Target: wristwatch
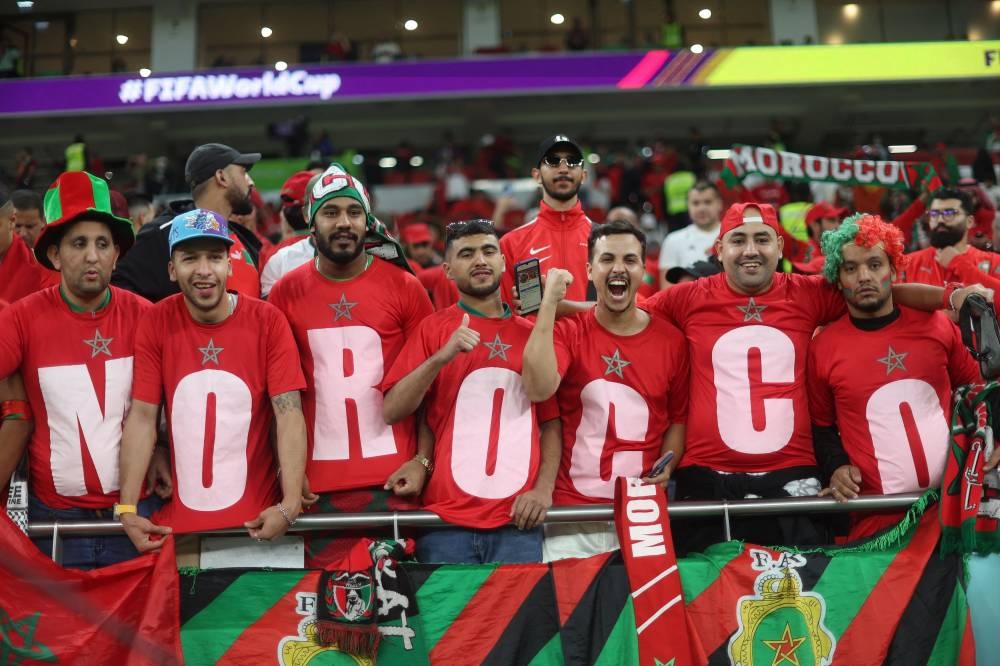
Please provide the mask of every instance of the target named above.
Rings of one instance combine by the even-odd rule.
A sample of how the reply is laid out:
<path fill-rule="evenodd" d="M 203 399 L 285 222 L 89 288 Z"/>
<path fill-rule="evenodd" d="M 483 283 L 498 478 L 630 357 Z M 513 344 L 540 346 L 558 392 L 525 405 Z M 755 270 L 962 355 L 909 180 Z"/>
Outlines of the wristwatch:
<path fill-rule="evenodd" d="M 115 520 L 119 520 L 123 514 L 133 514 L 137 513 L 137 505 L 121 504 L 115 503 L 113 507 L 113 516 Z"/>
<path fill-rule="evenodd" d="M 432 461 L 426 457 L 418 454 L 411 459 L 417 462 L 424 467 L 427 473 L 430 474 L 434 471 L 434 465 Z"/>

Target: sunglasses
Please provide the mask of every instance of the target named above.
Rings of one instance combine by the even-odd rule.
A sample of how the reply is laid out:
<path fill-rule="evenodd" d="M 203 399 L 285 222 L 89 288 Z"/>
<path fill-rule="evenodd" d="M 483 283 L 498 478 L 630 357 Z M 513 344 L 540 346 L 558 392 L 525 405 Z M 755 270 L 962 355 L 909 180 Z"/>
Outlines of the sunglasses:
<path fill-rule="evenodd" d="M 558 168 L 564 161 L 568 168 L 577 168 L 582 166 L 583 162 L 582 156 L 576 157 L 561 157 L 553 155 L 545 155 L 542 161 L 551 168 Z"/>
<path fill-rule="evenodd" d="M 960 215 L 965 213 L 960 209 L 951 208 L 949 209 L 931 210 L 926 213 L 929 220 L 936 220 L 941 219 L 947 221 L 949 221 Z"/>

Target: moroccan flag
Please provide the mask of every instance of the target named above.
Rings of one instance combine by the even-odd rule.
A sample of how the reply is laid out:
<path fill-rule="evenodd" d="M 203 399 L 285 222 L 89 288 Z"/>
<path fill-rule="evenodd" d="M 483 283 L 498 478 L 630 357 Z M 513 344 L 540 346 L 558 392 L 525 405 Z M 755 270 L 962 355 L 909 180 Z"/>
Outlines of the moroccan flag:
<path fill-rule="evenodd" d="M 177 575 L 172 539 L 168 539 L 160 552 L 92 571 L 75 571 L 59 567 L 37 549 L 5 515 L 0 518 L 0 646 L 0 665 L 36 663 L 160 665 L 181 663 Z"/>
<path fill-rule="evenodd" d="M 955 405 L 952 414 L 951 438 L 942 487 L 941 516 L 943 527 L 942 548 L 943 552 L 986 553 L 1000 552 L 1000 491 L 996 471 L 989 480 L 983 468 L 990 454 L 990 440 L 996 436 L 991 431 L 991 426 L 999 416 L 1000 383 L 966 385 L 957 389 Z"/>

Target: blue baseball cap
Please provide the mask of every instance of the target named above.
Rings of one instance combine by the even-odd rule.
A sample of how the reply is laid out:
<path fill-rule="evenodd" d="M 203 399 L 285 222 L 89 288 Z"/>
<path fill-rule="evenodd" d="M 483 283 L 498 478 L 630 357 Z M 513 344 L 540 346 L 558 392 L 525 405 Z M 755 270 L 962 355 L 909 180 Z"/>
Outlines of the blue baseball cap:
<path fill-rule="evenodd" d="M 192 240 L 202 238 L 217 239 L 231 246 L 235 243 L 229 236 L 228 224 L 224 218 L 216 212 L 204 209 L 194 209 L 176 216 L 171 222 L 171 228 L 169 236 L 169 249 L 171 253 L 178 244 Z"/>

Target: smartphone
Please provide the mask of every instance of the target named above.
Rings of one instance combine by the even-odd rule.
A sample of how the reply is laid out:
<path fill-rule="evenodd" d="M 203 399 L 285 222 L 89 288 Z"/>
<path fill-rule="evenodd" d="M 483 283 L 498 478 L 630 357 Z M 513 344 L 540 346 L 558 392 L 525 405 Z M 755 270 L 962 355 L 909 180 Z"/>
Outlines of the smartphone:
<path fill-rule="evenodd" d="M 653 467 L 649 472 L 645 474 L 645 478 L 651 478 L 657 476 L 663 472 L 666 467 L 674 458 L 674 454 L 672 451 L 668 451 L 667 453 L 655 462 Z"/>
<path fill-rule="evenodd" d="M 524 315 L 536 312 L 540 309 L 542 294 L 542 287 L 540 269 L 540 263 L 538 259 L 530 258 L 515 264 L 515 271 L 517 291 L 521 306 L 519 314 Z"/>

